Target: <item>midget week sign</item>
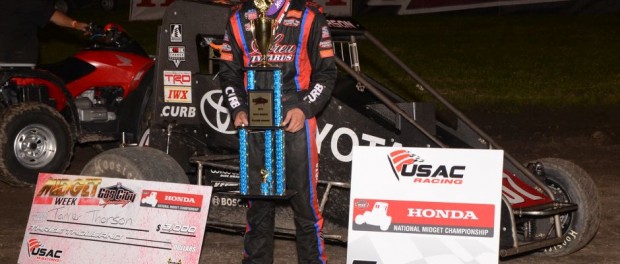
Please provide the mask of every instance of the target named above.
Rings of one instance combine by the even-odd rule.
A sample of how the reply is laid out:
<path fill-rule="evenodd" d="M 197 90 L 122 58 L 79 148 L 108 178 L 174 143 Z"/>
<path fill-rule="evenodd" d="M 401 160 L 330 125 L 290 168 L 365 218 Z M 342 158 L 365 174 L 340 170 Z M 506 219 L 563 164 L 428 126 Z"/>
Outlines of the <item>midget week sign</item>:
<path fill-rule="evenodd" d="M 499 232 L 503 158 L 503 151 L 495 150 L 375 147 L 354 147 L 353 154 L 347 263 L 381 263 L 388 264 L 411 263 L 498 263 L 499 249 Z"/>
<path fill-rule="evenodd" d="M 198 263 L 200 255 L 211 195 L 212 187 L 169 183 L 97 177 L 49 174 L 41 173 L 38 178 L 28 223 L 21 249 L 18 263 L 144 263 L 179 264 Z"/>

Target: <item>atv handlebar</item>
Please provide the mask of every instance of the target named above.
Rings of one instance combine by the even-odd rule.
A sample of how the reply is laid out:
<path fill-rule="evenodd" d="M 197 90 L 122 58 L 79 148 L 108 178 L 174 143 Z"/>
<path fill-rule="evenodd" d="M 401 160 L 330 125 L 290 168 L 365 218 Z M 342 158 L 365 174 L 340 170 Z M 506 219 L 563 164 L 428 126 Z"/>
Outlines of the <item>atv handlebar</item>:
<path fill-rule="evenodd" d="M 86 33 L 90 35 L 90 40 L 97 44 L 108 46 L 117 46 L 122 45 L 121 40 L 126 39 L 127 35 L 122 27 L 117 24 L 109 23 L 103 26 L 90 22 Z"/>
<path fill-rule="evenodd" d="M 103 26 L 93 23 L 89 23 L 87 34 L 91 35 L 90 39 L 91 45 L 88 49 L 95 50 L 109 50 L 122 51 L 131 53 L 146 57 L 150 57 L 143 48 L 127 34 L 123 27 L 117 24 L 109 23 Z"/>

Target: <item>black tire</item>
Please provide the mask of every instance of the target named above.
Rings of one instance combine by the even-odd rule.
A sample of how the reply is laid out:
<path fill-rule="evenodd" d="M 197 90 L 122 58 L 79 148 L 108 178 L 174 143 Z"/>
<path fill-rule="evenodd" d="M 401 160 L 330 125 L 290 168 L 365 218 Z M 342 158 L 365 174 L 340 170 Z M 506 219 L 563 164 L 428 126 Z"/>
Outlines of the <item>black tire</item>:
<path fill-rule="evenodd" d="M 126 148 L 117 148 L 106 151 L 94 157 L 85 165 L 80 174 L 83 175 L 142 180 L 178 183 L 189 183 L 189 180 L 181 166 L 171 157 L 158 149 L 145 147 L 128 147 Z"/>
<path fill-rule="evenodd" d="M 120 147 L 121 143 L 116 141 L 111 141 L 109 142 L 105 142 L 89 143 L 89 146 L 93 148 L 97 154 L 102 153 L 108 150 Z"/>
<path fill-rule="evenodd" d="M 594 238 L 600 225 L 601 209 L 599 194 L 597 187 L 587 172 L 575 164 L 566 160 L 554 158 L 545 158 L 537 161 L 543 163 L 546 178 L 545 182 L 554 193 L 556 200 L 560 202 L 570 202 L 578 205 L 578 210 L 560 216 L 564 238 L 563 243 L 543 249 L 541 253 L 547 256 L 557 257 L 567 255 L 577 251 L 584 247 Z"/>
<path fill-rule="evenodd" d="M 39 172 L 62 173 L 68 168 L 72 157 L 74 144 L 69 125 L 59 112 L 46 104 L 29 102 L 11 106 L 3 111 L 0 123 L 0 180 L 15 186 L 24 186 L 36 183 Z"/>

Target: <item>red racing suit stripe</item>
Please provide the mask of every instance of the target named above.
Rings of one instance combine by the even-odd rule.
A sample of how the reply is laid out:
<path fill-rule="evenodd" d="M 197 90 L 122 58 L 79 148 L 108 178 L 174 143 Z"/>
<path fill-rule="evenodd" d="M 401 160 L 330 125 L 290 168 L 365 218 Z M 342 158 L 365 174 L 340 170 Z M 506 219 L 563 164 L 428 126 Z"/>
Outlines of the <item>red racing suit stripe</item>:
<path fill-rule="evenodd" d="M 308 175 L 310 183 L 309 188 L 310 197 L 308 202 L 312 205 L 314 216 L 316 220 L 315 228 L 317 236 L 321 234 L 324 221 L 323 217 L 320 211 L 320 206 L 318 202 L 317 191 L 319 172 L 319 163 L 318 150 L 316 142 L 316 133 L 318 129 L 316 118 L 311 118 L 306 121 L 306 134 L 308 138 L 307 141 L 309 142 L 308 153 L 309 160 Z M 317 238 L 317 247 L 320 253 L 319 256 L 324 264 L 328 261 L 325 252 L 324 242 L 322 238 Z"/>
<path fill-rule="evenodd" d="M 308 9 L 304 13 L 303 19 L 301 23 L 301 31 L 299 39 L 298 50 L 296 56 L 296 71 L 297 73 L 295 77 L 298 91 L 307 90 L 310 83 L 310 79 L 312 71 L 312 66 L 310 65 L 310 61 L 307 48 L 308 42 L 309 34 L 303 34 L 306 32 L 310 32 L 314 18 L 314 13 L 310 13 Z"/>
<path fill-rule="evenodd" d="M 283 115 L 293 108 L 299 108 L 306 117 L 305 128 L 295 133 L 286 133 L 285 139 L 287 188 L 297 192 L 289 202 L 295 213 L 298 263 L 326 263 L 323 240 L 321 237 L 323 218 L 320 211 L 316 189 L 318 181 L 318 150 L 316 144 L 317 123 L 314 117 L 322 110 L 330 99 L 336 78 L 336 69 L 330 35 L 325 18 L 315 6 L 306 4 L 306 0 L 286 0 L 280 12 L 273 20 L 275 30 L 267 56 L 267 60 L 272 66 L 279 67 L 282 73 Z M 234 7 L 227 25 L 221 51 L 220 71 L 218 77 L 228 107 L 233 117 L 240 111 L 248 111 L 247 93 L 245 89 L 247 81 L 244 68 L 262 60 L 263 56 L 256 45 L 252 31 L 253 25 L 258 17 L 257 11 L 251 0 Z M 263 235 L 273 233 L 275 217 L 275 206 L 274 202 L 257 199 L 251 202 L 247 217 L 248 223 L 244 240 L 244 263 L 273 263 L 273 237 Z M 261 179 L 259 173 L 264 152 L 260 147 L 249 147 L 249 180 L 251 185 Z M 256 89 L 272 89 L 273 79 L 268 71 L 257 71 L 255 85 Z M 264 144 L 263 136 L 259 131 L 248 136 L 249 146 L 260 146 Z"/>

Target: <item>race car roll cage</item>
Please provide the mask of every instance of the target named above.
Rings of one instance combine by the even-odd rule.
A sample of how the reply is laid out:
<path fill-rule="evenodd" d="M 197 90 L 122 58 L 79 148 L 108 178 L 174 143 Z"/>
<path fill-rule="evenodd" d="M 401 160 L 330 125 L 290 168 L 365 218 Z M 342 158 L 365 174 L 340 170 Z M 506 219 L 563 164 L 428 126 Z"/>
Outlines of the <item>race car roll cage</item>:
<path fill-rule="evenodd" d="M 387 56 L 412 78 L 417 82 L 420 87 L 428 92 L 459 119 L 459 124 L 465 125 L 460 133 L 463 138 L 467 138 L 482 145 L 479 149 L 502 149 L 499 145 L 488 135 L 441 95 L 429 84 L 420 77 L 370 33 L 364 29 L 340 31 L 331 29 L 334 37 L 334 48 L 339 50 L 337 54 L 345 54 L 349 56 L 336 57 L 336 64 L 358 82 L 357 88 L 368 91 L 392 111 L 415 127 L 424 135 L 439 147 L 444 148 L 449 147 L 425 128 L 416 122 L 413 117 L 402 109 L 386 95 L 384 91 L 377 87 L 374 83 L 361 73 L 357 47 L 357 38 L 368 40 Z M 560 222 L 560 215 L 577 209 L 577 204 L 554 202 L 525 209 L 521 208 L 514 210 L 506 199 L 502 197 L 503 202 L 511 217 L 511 230 L 513 247 L 508 249 L 500 249 L 500 257 L 509 256 L 558 244 L 563 241 L 562 230 Z M 515 216 L 553 216 L 556 237 L 527 243 L 520 243 L 517 237 L 517 228 L 514 217 Z M 202 185 L 203 171 L 204 166 L 239 171 L 239 166 L 221 164 L 222 160 L 236 159 L 237 155 L 209 155 L 200 157 L 194 157 L 190 160 L 198 165 L 197 174 L 198 185 Z M 532 183 L 537 191 L 542 192 L 555 201 L 554 194 L 540 179 L 508 153 L 504 152 L 504 158 L 509 164 L 520 172 Z M 332 188 L 350 189 L 350 183 L 333 181 L 319 180 L 319 184 L 327 186 L 320 202 L 320 208 L 322 212 L 329 199 L 329 195 Z M 333 240 L 342 241 L 341 235 L 324 234 L 324 238 Z M 276 230 L 285 235 L 290 230 Z M 223 227 L 226 223 L 210 223 Z M 344 40 L 338 37 L 346 36 Z"/>
<path fill-rule="evenodd" d="M 386 56 L 417 83 L 416 87 L 426 91 L 456 118 L 456 127 L 438 122 L 432 125 L 446 135 L 452 137 L 463 145 L 478 149 L 502 149 L 499 145 L 488 135 L 441 95 L 371 34 L 352 19 L 346 18 L 327 18 L 332 35 L 337 67 L 358 82 L 356 88 L 361 91 L 368 91 L 382 104 L 396 115 L 395 127 L 399 130 L 403 124 L 401 119 L 413 126 L 428 140 L 426 147 L 450 148 L 450 147 L 426 127 L 418 122 L 412 114 L 405 111 L 397 104 L 403 101 L 391 91 L 361 72 L 357 47 L 358 39 L 371 43 L 382 54 Z M 508 153 L 504 152 L 504 169 L 509 171 L 536 191 L 551 198 L 544 203 L 525 207 L 512 207 L 506 196 L 502 194 L 502 235 L 510 231 L 511 238 L 500 242 L 500 256 L 503 257 L 552 246 L 562 243 L 564 239 L 560 215 L 577 210 L 577 204 L 558 202 L 554 194 L 537 173 L 542 171 L 540 164 L 535 163 L 524 166 Z M 197 184 L 203 185 L 205 176 L 203 171 L 205 167 L 235 171 L 239 171 L 238 159 L 238 155 L 207 154 L 202 156 L 189 156 L 190 163 L 196 164 Z M 208 43 L 215 38 L 221 37 L 224 20 L 220 21 L 215 17 L 204 17 L 208 12 L 200 12 L 200 15 L 182 17 L 194 21 L 185 23 L 197 23 L 207 21 L 212 21 L 211 25 L 197 32 L 204 41 L 199 41 L 202 47 L 208 47 L 210 58 L 207 65 L 209 74 L 214 74 L 213 61 L 218 60 Z M 554 220 L 544 237 L 528 237 L 528 233 L 524 235 L 527 241 L 519 241 L 516 217 L 549 217 Z M 320 202 L 320 208 L 323 212 L 333 188 L 350 189 L 350 183 L 342 181 L 319 180 L 319 184 L 326 187 Z M 185 1 L 179 1 L 169 7 L 167 12 L 180 17 L 190 10 L 198 14 L 199 4 L 187 1 L 185 6 L 175 5 Z M 233 223 L 219 222 L 208 222 L 209 226 L 223 230 L 235 230 L 243 227 Z M 168 139 L 163 145 L 167 152 L 170 142 L 171 131 L 173 126 L 169 123 L 167 127 L 161 129 L 163 139 Z M 341 235 L 323 233 L 326 240 L 345 241 Z M 276 232 L 285 237 L 294 234 L 292 230 L 276 228 Z M 172 17 L 169 21 L 165 16 L 163 25 L 175 23 Z M 186 57 L 188 63 L 198 65 L 194 58 Z M 188 25 L 185 34 L 191 35 L 194 29 Z M 165 46 L 158 42 L 158 49 L 165 51 Z M 217 16 L 225 16 L 225 12 L 217 12 Z M 509 223 L 503 218 L 510 215 Z M 159 41 L 166 40 L 166 36 L 162 36 Z"/>
<path fill-rule="evenodd" d="M 510 213 L 512 234 L 514 243 L 512 248 L 506 249 L 500 249 L 500 256 L 505 257 L 558 244 L 564 241 L 560 221 L 560 214 L 577 210 L 578 205 L 557 202 L 553 192 L 536 176 L 527 168 L 505 151 L 504 158 L 509 164 L 520 172 L 532 183 L 537 191 L 542 192 L 556 202 L 546 204 L 533 208 L 513 210 L 510 206 L 506 206 Z M 472 121 L 434 89 L 434 88 L 418 75 L 370 33 L 363 29 L 345 31 L 350 35 L 349 45 L 350 63 L 345 62 L 342 58 L 336 58 L 337 65 L 361 84 L 367 90 L 376 97 L 392 111 L 415 127 L 429 139 L 443 149 L 449 147 L 425 128 L 419 124 L 406 112 L 393 102 L 360 72 L 357 50 L 357 38 L 362 38 L 370 42 L 418 83 L 419 87 L 428 92 L 438 101 L 457 117 L 461 124 L 466 126 L 463 136 L 475 140 L 484 146 L 479 149 L 502 149 L 496 142 Z M 517 238 L 517 229 L 514 218 L 515 215 L 522 216 L 553 216 L 556 238 L 548 239 L 521 244 Z M 327 189 L 321 202 L 321 210 L 327 201 L 331 186 L 350 188 L 349 183 L 337 182 L 319 182 L 327 185 Z M 341 35 L 338 30 L 331 29 L 334 36 Z M 503 204 L 510 205 L 506 199 L 502 195 Z"/>

